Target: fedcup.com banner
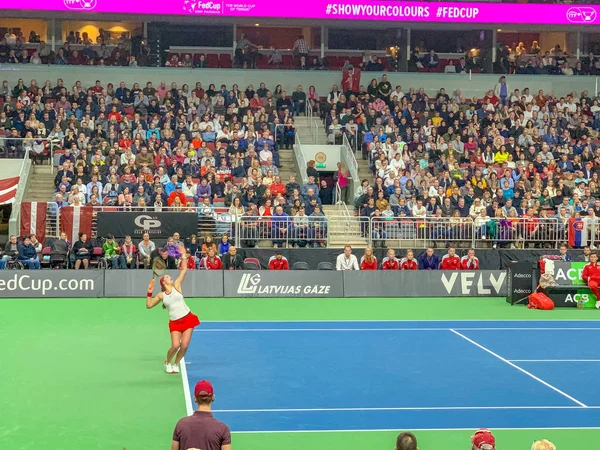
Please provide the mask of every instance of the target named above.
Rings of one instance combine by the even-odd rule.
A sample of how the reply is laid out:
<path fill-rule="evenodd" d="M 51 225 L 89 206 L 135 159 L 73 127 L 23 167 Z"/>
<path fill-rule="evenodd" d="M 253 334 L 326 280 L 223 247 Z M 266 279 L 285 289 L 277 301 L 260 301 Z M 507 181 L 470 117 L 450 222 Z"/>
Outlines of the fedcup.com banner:
<path fill-rule="evenodd" d="M 31 10 L 146 14 L 167 15 L 189 15 L 235 17 L 359 20 L 413 22 L 470 23 L 592 25 L 600 23 L 600 5 L 522 4 L 470 3 L 451 2 L 453 3 L 401 2 L 371 0 L 356 2 L 313 0 L 298 4 L 294 2 L 280 2 L 276 0 L 220 1 L 204 0 L 177 0 L 170 2 L 151 0 L 143 2 L 124 2 L 120 0 L 32 0 L 25 2 L 0 2 L 0 10 L 25 9 Z"/>

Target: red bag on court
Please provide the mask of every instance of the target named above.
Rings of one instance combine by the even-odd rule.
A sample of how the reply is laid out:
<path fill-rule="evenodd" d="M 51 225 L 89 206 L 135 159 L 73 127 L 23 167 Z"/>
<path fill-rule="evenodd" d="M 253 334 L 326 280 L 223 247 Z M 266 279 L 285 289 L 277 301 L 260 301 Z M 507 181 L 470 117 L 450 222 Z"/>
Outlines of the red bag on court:
<path fill-rule="evenodd" d="M 543 293 L 535 292 L 528 296 L 529 301 L 528 308 L 533 309 L 547 310 L 551 310 L 555 307 L 554 303 L 547 295 Z"/>

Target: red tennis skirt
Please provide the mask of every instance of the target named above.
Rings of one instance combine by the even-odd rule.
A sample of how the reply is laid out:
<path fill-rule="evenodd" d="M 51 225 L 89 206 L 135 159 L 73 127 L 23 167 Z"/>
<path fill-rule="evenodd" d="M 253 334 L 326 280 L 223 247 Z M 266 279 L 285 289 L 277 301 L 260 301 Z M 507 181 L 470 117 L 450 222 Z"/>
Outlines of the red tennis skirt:
<path fill-rule="evenodd" d="M 200 321 L 198 317 L 191 312 L 185 316 L 181 318 L 174 321 L 169 321 L 169 326 L 170 332 L 178 331 L 179 332 L 183 332 L 188 329 L 193 328 L 200 325 Z"/>

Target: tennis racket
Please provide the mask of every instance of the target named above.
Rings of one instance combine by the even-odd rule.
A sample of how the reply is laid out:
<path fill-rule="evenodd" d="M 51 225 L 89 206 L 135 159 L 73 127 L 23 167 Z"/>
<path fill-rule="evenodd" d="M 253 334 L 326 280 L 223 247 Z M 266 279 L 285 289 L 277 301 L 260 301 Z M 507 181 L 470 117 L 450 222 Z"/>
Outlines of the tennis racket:
<path fill-rule="evenodd" d="M 166 270 L 167 266 L 166 262 L 159 256 L 158 256 L 153 259 L 152 264 L 153 278 L 159 278 L 163 276 Z"/>

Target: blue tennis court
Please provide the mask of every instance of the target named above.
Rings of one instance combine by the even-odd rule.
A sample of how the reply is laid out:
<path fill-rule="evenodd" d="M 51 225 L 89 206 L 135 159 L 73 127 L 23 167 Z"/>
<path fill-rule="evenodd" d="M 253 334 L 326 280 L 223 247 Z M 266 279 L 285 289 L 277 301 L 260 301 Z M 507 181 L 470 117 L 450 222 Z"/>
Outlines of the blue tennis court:
<path fill-rule="evenodd" d="M 316 431 L 405 429 L 548 428 L 594 428 L 600 426 L 600 389 L 596 388 L 600 375 L 600 321 L 320 321 L 316 322 L 205 322 L 195 332 L 183 372 L 184 390 L 203 378 L 214 383 L 216 395 L 213 414 L 238 432 Z M 189 412 L 193 406 L 188 391 L 185 396 Z"/>

